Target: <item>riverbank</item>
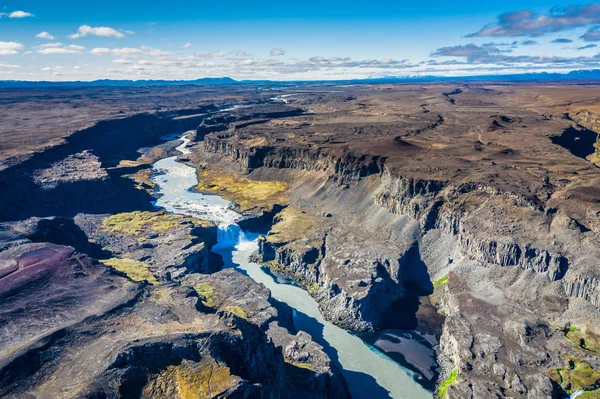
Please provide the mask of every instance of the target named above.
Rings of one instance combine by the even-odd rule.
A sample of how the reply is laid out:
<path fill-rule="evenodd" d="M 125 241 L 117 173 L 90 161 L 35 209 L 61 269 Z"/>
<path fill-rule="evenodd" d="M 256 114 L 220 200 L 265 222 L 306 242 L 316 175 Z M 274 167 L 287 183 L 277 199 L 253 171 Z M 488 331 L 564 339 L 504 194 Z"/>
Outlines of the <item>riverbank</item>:
<path fill-rule="evenodd" d="M 378 398 L 431 398 L 431 394 L 419 386 L 415 381 L 415 374 L 399 365 L 379 351 L 366 345 L 362 340 L 324 320 L 314 299 L 304 289 L 279 284 L 262 270 L 261 266 L 248 260 L 257 248 L 257 236 L 248 234 L 240 229 L 234 222 L 242 217 L 230 209 L 229 203 L 214 195 L 207 195 L 187 190 L 197 184 L 195 169 L 176 161 L 176 156 L 156 162 L 155 169 L 161 173 L 154 178 L 161 196 L 156 204 L 171 212 L 207 219 L 218 225 L 223 232 L 219 234 L 219 241 L 215 250 L 223 256 L 226 266 L 233 267 L 245 273 L 256 281 L 264 285 L 271 291 L 274 298 L 289 305 L 294 311 L 294 325 L 296 329 L 308 332 L 315 341 L 323 346 L 326 352 L 340 367 L 353 397 L 358 398 L 366 395 Z M 185 147 L 189 141 L 187 138 L 178 150 L 186 154 Z"/>

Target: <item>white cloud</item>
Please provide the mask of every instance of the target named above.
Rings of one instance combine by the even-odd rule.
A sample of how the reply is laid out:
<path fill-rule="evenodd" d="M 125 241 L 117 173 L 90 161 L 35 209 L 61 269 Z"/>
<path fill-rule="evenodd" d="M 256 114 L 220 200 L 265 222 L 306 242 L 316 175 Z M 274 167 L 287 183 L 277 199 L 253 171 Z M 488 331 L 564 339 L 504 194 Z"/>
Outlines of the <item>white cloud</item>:
<path fill-rule="evenodd" d="M 53 35 L 45 31 L 43 31 L 36 35 L 36 38 L 48 40 L 54 40 L 55 38 Z"/>
<path fill-rule="evenodd" d="M 131 64 L 131 62 L 130 60 L 122 59 L 115 59 L 111 62 L 119 64 Z"/>
<path fill-rule="evenodd" d="M 194 53 L 194 57 L 205 58 L 211 57 L 215 58 L 224 57 L 232 53 L 230 52 L 232 51 L 222 50 L 216 50 L 218 51 L 210 52 L 198 52 Z"/>
<path fill-rule="evenodd" d="M 42 71 L 47 72 L 57 72 L 63 69 L 64 68 L 60 66 L 56 66 L 54 67 L 45 67 L 41 69 Z"/>
<path fill-rule="evenodd" d="M 181 48 L 186 49 L 192 46 L 193 45 L 189 42 L 185 43 Z"/>
<path fill-rule="evenodd" d="M 70 45 L 63 47 L 61 43 L 49 43 L 44 45 L 39 46 L 39 50 L 37 52 L 44 55 L 63 54 L 74 54 L 81 53 L 86 48 L 78 45 Z"/>
<path fill-rule="evenodd" d="M 0 68 L 20 68 L 20 66 L 19 65 L 9 64 L 1 62 L 0 63 Z"/>
<path fill-rule="evenodd" d="M 0 41 L 0 55 L 13 55 L 18 54 L 20 50 L 24 48 L 23 44 L 16 42 L 10 42 Z"/>
<path fill-rule="evenodd" d="M 118 38 L 124 38 L 126 35 L 112 28 L 108 27 L 92 27 L 88 25 L 83 25 L 78 28 L 78 32 L 69 36 L 71 39 L 75 39 L 91 35 L 103 37 Z"/>
<path fill-rule="evenodd" d="M 90 51 L 91 54 L 98 55 L 112 55 L 124 57 L 128 57 L 143 53 L 142 50 L 137 48 L 117 48 L 113 49 L 107 48 L 95 48 Z"/>
<path fill-rule="evenodd" d="M 8 17 L 11 18 L 18 18 L 33 17 L 34 15 L 28 12 L 27 12 L 19 10 L 17 11 L 11 12 Z"/>
<path fill-rule="evenodd" d="M 147 46 L 142 46 L 139 48 L 95 48 L 90 51 L 91 54 L 98 55 L 112 55 L 123 58 L 132 58 L 143 54 L 154 57 L 162 57 L 167 56 L 173 53 L 169 52 Z"/>
<path fill-rule="evenodd" d="M 223 57 L 228 55 L 232 52 L 228 51 L 218 50 L 220 51 L 216 51 L 211 54 L 212 57 Z"/>
<path fill-rule="evenodd" d="M 250 55 L 245 51 L 241 50 L 237 50 L 239 51 L 236 51 L 235 55 L 241 57 L 245 57 Z"/>
<path fill-rule="evenodd" d="M 157 49 L 147 46 L 142 46 L 141 45 L 140 50 L 146 54 L 152 56 L 166 56 L 171 54 L 173 53 Z"/>
<path fill-rule="evenodd" d="M 270 53 L 271 56 L 281 56 L 285 54 L 286 53 L 285 50 L 279 48 L 275 48 L 271 50 Z"/>
<path fill-rule="evenodd" d="M 55 47 L 61 47 L 62 45 L 62 43 L 60 42 L 51 42 L 53 43 L 49 43 L 43 44 L 37 47 L 40 49 L 50 48 Z"/>

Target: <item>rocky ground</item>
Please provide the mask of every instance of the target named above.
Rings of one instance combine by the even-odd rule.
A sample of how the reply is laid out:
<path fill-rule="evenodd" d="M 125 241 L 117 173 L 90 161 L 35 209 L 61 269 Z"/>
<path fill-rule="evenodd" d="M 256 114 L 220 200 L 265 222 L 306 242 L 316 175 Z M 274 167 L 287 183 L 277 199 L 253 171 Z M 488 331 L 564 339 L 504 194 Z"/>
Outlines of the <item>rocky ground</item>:
<path fill-rule="evenodd" d="M 211 251 L 217 240 L 217 228 L 210 222 L 151 209 L 153 186 L 149 167 L 156 160 L 170 155 L 177 142 L 161 143 L 160 137 L 194 125 L 195 114 L 184 123 L 178 113 L 106 122 L 108 128 L 74 133 L 65 143 L 39 153 L 1 172 L 3 211 L 0 226 L 0 289 L 2 337 L 0 343 L 0 396 L 10 398 L 181 398 L 246 397 L 282 398 L 306 396 L 328 398 L 349 397 L 345 382 L 322 348 L 305 333 L 296 331 L 291 320 L 291 309 L 273 300 L 268 290 L 233 269 L 220 271 L 224 261 Z M 105 144 L 113 138 L 123 144 L 112 150 Z"/>
<path fill-rule="evenodd" d="M 598 395 L 600 363 L 597 350 L 585 346 L 597 336 L 599 323 L 599 202 L 595 114 L 596 100 L 590 87 L 489 87 L 477 85 L 456 89 L 452 87 L 363 87 L 346 89 L 345 94 L 298 90 L 289 100 L 290 112 L 299 107 L 304 113 L 275 119 L 211 124 L 205 120 L 198 131 L 197 165 L 204 169 L 199 173 L 202 189 L 211 191 L 201 179 L 211 180 L 211 170 L 227 170 L 250 180 L 276 182 L 287 187 L 282 203 L 289 206 L 275 217 L 273 228 L 261 240 L 258 258 L 274 273 L 284 275 L 304 286 L 319 303 L 324 314 L 337 325 L 357 330 L 418 326 L 417 297 L 428 294 L 445 318 L 438 357 L 443 369 L 438 395 L 452 397 L 551 397 L 582 390 L 589 396 Z M 216 184 L 214 192 L 230 195 L 227 188 Z M 224 166 L 234 160 L 238 170 Z M 573 331 L 582 336 L 580 342 L 573 338 Z"/>
<path fill-rule="evenodd" d="M 58 127 L 74 111 L 64 104 L 38 116 L 36 124 L 45 124 L 46 151 L 17 128 L 2 134 L 19 144 L 6 147 L 0 178 L 0 283 L 2 336 L 0 347 L 0 396 L 45 398 L 156 397 L 348 397 L 344 381 L 321 347 L 292 326 L 289 308 L 273 300 L 265 288 L 233 270 L 221 270 L 221 259 L 210 251 L 216 240 L 216 228 L 208 222 L 153 210 L 150 164 L 173 153 L 173 144 L 160 144 L 163 135 L 196 128 L 192 152 L 181 159 L 198 169 L 199 191 L 217 193 L 233 201 L 246 216 L 243 227 L 263 231 L 256 259 L 279 278 L 302 286 L 317 300 L 325 317 L 339 326 L 367 334 L 393 335 L 393 331 L 415 330 L 427 338 L 441 368 L 435 395 L 448 398 L 561 397 L 582 389 L 580 398 L 600 396 L 600 180 L 597 167 L 599 107 L 596 86 L 441 85 L 308 86 L 265 92 L 251 86 L 212 91 L 182 88 L 158 89 L 160 109 L 139 116 L 133 107 L 122 113 L 119 109 L 130 93 L 98 113 L 103 93 L 89 92 L 83 107 L 99 114 L 66 131 Z M 0 98 L 25 114 L 45 100 L 6 92 Z M 434 380 L 437 374 L 413 358 L 414 368 Z M 227 103 L 245 105 L 213 114 Z M 285 105 L 274 96 L 293 93 Z M 133 97 L 145 105 L 144 94 Z"/>

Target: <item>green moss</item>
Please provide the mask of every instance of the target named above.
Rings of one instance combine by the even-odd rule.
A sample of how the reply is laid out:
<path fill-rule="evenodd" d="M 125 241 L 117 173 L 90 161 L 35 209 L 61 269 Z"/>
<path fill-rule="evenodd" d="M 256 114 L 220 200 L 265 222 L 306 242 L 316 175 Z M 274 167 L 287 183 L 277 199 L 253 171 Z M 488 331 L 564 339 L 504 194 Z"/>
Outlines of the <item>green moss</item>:
<path fill-rule="evenodd" d="M 115 269 L 126 274 L 131 280 L 138 281 L 143 281 L 145 280 L 152 284 L 156 284 L 158 282 L 155 276 L 148 270 L 148 266 L 146 263 L 137 261 L 132 259 L 111 258 L 107 260 L 103 260 L 102 263 Z"/>
<path fill-rule="evenodd" d="M 588 391 L 586 391 L 581 394 L 576 398 L 580 399 L 600 399 L 600 389 L 596 389 L 598 390 Z"/>
<path fill-rule="evenodd" d="M 237 316 L 246 320 L 248 319 L 248 317 L 245 311 L 241 308 L 237 306 L 236 306 L 229 305 L 224 307 L 225 310 Z"/>
<path fill-rule="evenodd" d="M 284 359 L 284 361 L 288 364 L 302 369 L 314 371 L 315 370 L 315 366 L 311 364 L 307 363 L 298 362 L 288 359 Z"/>
<path fill-rule="evenodd" d="M 238 384 L 239 378 L 232 375 L 228 367 L 221 366 L 212 359 L 208 359 L 201 362 L 201 364 L 195 364 L 185 361 L 181 364 L 176 366 L 170 366 L 155 378 L 155 380 L 145 387 L 142 394 L 142 399 L 148 399 L 156 397 L 176 397 L 180 399 L 211 399 L 222 396 L 226 392 Z"/>
<path fill-rule="evenodd" d="M 450 374 L 447 379 L 443 381 L 440 385 L 438 389 L 438 395 L 437 393 L 436 399 L 443 399 L 447 397 L 447 390 L 449 386 L 455 383 L 458 374 L 458 370 L 454 369 Z"/>
<path fill-rule="evenodd" d="M 103 220 L 103 229 L 108 232 L 117 233 L 130 234 L 138 236 L 147 230 L 153 232 L 164 233 L 180 225 L 183 220 L 189 220 L 196 226 L 208 227 L 213 225 L 210 222 L 194 218 L 188 218 L 181 215 L 171 214 L 164 211 L 150 212 L 135 211 L 112 215 Z"/>
<path fill-rule="evenodd" d="M 264 263 L 264 267 L 265 266 L 271 271 L 277 273 L 289 274 L 289 271 L 286 266 L 275 261 L 269 261 Z"/>
<path fill-rule="evenodd" d="M 576 327 L 571 326 L 566 330 L 565 335 L 575 346 L 586 350 L 595 352 L 600 353 L 600 336 L 591 332 L 582 330 Z"/>
<path fill-rule="evenodd" d="M 318 291 L 320 287 L 318 283 L 315 283 L 311 284 L 306 287 L 309 294 L 314 294 Z"/>
<path fill-rule="evenodd" d="M 202 297 L 202 303 L 203 305 L 211 308 L 215 307 L 215 290 L 214 286 L 208 283 L 204 282 L 196 285 L 194 288 L 198 294 Z"/>
<path fill-rule="evenodd" d="M 600 386 L 600 371 L 592 368 L 589 363 L 575 357 L 568 357 L 564 368 L 560 368 L 551 370 L 549 377 L 562 387 L 569 394 L 578 390 L 591 391 L 598 389 Z"/>
<path fill-rule="evenodd" d="M 445 310 L 443 308 L 439 308 L 437 312 L 439 313 L 437 314 L 444 315 L 445 315 Z"/>
<path fill-rule="evenodd" d="M 448 276 L 446 275 L 442 277 L 434 282 L 433 283 L 433 287 L 436 288 L 437 288 L 443 285 L 447 284 L 448 280 Z"/>
<path fill-rule="evenodd" d="M 300 209 L 293 206 L 289 206 L 281 211 L 277 216 L 274 224 L 266 237 L 266 241 L 274 243 L 285 243 L 301 240 L 305 246 L 303 239 L 315 237 L 315 228 L 318 224 L 318 218 L 306 214 Z"/>
<path fill-rule="evenodd" d="M 204 170 L 201 175 L 200 183 L 196 186 L 196 190 L 217 193 L 227 200 L 232 201 L 239 205 L 241 209 L 246 210 L 262 206 L 267 206 L 288 201 L 285 195 L 288 186 L 282 182 L 270 181 L 257 181 L 239 177 L 235 175 L 221 172 Z"/>

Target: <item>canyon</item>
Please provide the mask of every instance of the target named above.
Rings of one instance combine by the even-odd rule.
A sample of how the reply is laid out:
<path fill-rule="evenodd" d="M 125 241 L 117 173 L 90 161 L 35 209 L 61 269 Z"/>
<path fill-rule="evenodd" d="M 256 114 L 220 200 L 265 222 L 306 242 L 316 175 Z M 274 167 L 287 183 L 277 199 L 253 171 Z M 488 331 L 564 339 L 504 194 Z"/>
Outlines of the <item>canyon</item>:
<path fill-rule="evenodd" d="M 333 84 L 198 86 L 137 88 L 93 88 L 1 90 L 0 99 L 5 105 L 0 151 L 0 313 L 0 396 L 19 398 L 116 398 L 293 397 L 338 398 L 370 396 L 375 397 L 503 398 L 596 397 L 600 392 L 600 177 L 598 173 L 600 108 L 595 85 L 491 83 L 340 85 Z M 338 342 L 368 350 L 377 366 L 351 368 Z M 399 373 L 389 388 L 383 380 L 386 373 Z M 165 186 L 177 187 L 177 195 L 166 193 Z"/>

